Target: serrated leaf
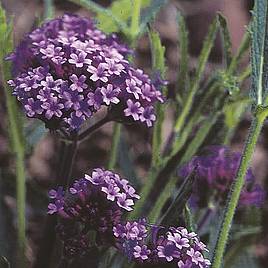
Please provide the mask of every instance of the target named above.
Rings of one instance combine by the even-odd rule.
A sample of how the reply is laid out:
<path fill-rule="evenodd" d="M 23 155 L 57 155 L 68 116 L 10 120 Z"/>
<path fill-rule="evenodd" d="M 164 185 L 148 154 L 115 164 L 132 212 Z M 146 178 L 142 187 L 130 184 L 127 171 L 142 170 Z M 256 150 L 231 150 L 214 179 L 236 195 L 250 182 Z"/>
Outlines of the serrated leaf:
<path fill-rule="evenodd" d="M 255 3 L 253 13 L 253 18 L 250 30 L 251 32 L 252 43 L 251 50 L 252 79 L 251 95 L 256 105 L 262 105 L 267 104 L 268 80 L 268 34 L 267 30 L 268 24 L 268 19 L 267 15 L 268 7 L 267 0 L 256 0 Z"/>
<path fill-rule="evenodd" d="M 176 195 L 173 201 L 169 207 L 166 212 L 162 217 L 160 221 L 160 224 L 173 225 L 177 223 L 180 215 L 181 215 L 184 208 L 192 192 L 192 187 L 196 177 L 196 170 L 193 170 L 187 177 L 183 182 Z"/>
<path fill-rule="evenodd" d="M 232 47 L 230 34 L 228 29 L 227 22 L 225 18 L 222 14 L 219 13 L 218 16 L 221 32 L 223 43 L 223 52 L 225 64 L 227 66 L 229 66 L 232 60 Z"/>
<path fill-rule="evenodd" d="M 132 9 L 133 4 L 132 1 L 128 0 L 115 0 L 117 1 L 113 1 L 111 5 L 108 9 L 113 15 L 115 17 L 122 22 L 126 23 L 126 25 L 131 17 L 133 8 Z M 107 19 L 107 15 L 103 13 L 98 13 L 97 16 L 98 23 L 98 27 L 102 30 L 107 33 L 118 32 L 120 30 L 117 23 L 115 21 Z M 141 3 L 141 8 L 145 8 L 146 7 L 150 4 L 151 0 L 142 0 Z"/>

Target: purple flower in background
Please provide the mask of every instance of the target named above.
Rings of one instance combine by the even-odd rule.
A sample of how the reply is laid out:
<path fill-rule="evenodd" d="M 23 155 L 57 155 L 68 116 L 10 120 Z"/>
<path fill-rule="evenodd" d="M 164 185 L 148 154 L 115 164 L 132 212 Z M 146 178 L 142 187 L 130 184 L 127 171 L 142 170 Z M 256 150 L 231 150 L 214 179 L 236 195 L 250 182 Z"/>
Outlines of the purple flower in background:
<path fill-rule="evenodd" d="M 62 187 L 48 191 L 51 201 L 48 206 L 48 214 L 57 214 L 59 217 L 59 222 L 57 229 L 59 235 L 64 244 L 64 250 L 68 256 L 74 257 L 75 254 L 81 255 L 90 249 L 90 242 L 86 234 L 90 231 L 96 232 L 96 243 L 99 245 L 114 245 L 115 239 L 113 233 L 113 227 L 120 223 L 124 212 L 132 210 L 134 204 L 134 200 L 140 197 L 135 193 L 135 189 L 130 185 L 126 179 L 122 179 L 119 175 L 111 171 L 96 168 L 90 175 L 86 174 L 83 178 L 75 181 L 71 187 L 65 193 Z M 143 249 L 139 252 L 144 259 L 143 253 L 147 250 Z M 77 243 L 80 239 L 84 245 Z"/>
<path fill-rule="evenodd" d="M 164 83 L 158 81 L 156 86 L 143 71 L 133 68 L 127 58 L 130 51 L 126 46 L 120 43 L 115 34 L 108 36 L 97 29 L 91 20 L 74 15 L 66 14 L 60 18 L 49 21 L 26 36 L 14 52 L 7 58 L 13 62 L 14 79 L 8 82 L 13 89 L 13 93 L 22 104 L 28 116 L 43 120 L 50 129 L 62 129 L 68 132 L 78 131 L 85 120 L 89 119 L 103 106 L 108 106 L 111 120 L 126 122 L 140 121 L 150 127 L 156 119 L 153 106 L 156 102 L 163 101 L 162 95 L 158 88 Z"/>
<path fill-rule="evenodd" d="M 179 177 L 186 178 L 196 167 L 196 179 L 193 190 L 193 193 L 190 200 L 193 206 L 207 206 L 208 202 L 216 203 L 217 202 L 221 204 L 225 198 L 226 198 L 232 182 L 235 177 L 241 157 L 241 153 L 233 152 L 227 147 L 221 146 L 212 146 L 207 148 L 207 152 L 202 156 L 195 157 L 188 163 L 179 170 Z M 239 206 L 246 206 L 251 205 L 260 206 L 263 204 L 265 197 L 265 191 L 256 181 L 251 169 L 247 170 L 245 181 L 240 197 Z M 210 199 L 212 196 L 213 200 Z"/>
<path fill-rule="evenodd" d="M 147 263 L 156 264 L 164 266 L 167 263 L 175 263 L 178 267 L 201 268 L 199 267 L 205 268 L 210 267 L 210 261 L 204 257 L 204 251 L 208 251 L 205 245 L 201 242 L 196 234 L 192 232 L 188 233 L 187 229 L 182 227 L 171 227 L 167 228 L 159 226 L 148 225 L 145 219 L 140 219 L 139 221 L 127 222 L 125 224 L 119 223 L 113 229 L 117 248 L 131 260 L 141 263 Z M 152 232 L 155 234 L 151 236 Z M 157 230 L 156 233 L 153 229 Z"/>

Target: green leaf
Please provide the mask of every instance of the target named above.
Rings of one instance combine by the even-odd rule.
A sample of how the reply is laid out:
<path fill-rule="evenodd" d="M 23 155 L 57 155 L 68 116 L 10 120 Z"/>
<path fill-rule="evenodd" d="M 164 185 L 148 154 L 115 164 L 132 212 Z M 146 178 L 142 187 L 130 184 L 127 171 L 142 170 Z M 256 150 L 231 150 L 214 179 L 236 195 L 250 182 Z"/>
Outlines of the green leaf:
<path fill-rule="evenodd" d="M 25 245 L 26 241 L 25 230 L 25 183 L 26 179 L 25 172 L 25 163 L 24 165 L 25 157 L 24 141 L 23 128 L 23 121 L 19 114 L 17 105 L 16 98 L 11 95 L 11 91 L 7 84 L 7 80 L 11 79 L 10 63 L 4 60 L 8 53 L 12 52 L 13 46 L 12 30 L 13 24 L 8 22 L 5 13 L 4 9 L 0 6 L 0 72 L 1 80 L 3 84 L 5 94 L 8 118 L 8 129 L 13 152 L 16 158 L 15 162 L 16 164 L 16 180 L 17 202 L 18 226 L 18 238 L 19 260 L 22 268 L 25 267 Z"/>
<path fill-rule="evenodd" d="M 141 17 L 140 30 L 140 34 L 143 34 L 146 30 L 148 22 L 149 23 L 154 19 L 156 15 L 159 11 L 168 1 L 166 0 L 152 0 L 150 5 L 141 12 Z"/>
<path fill-rule="evenodd" d="M 209 31 L 203 44 L 203 46 L 199 57 L 197 69 L 193 80 L 192 80 L 189 92 L 186 96 L 185 104 L 184 105 L 179 117 L 178 118 L 175 124 L 175 132 L 180 133 L 185 123 L 185 121 L 191 110 L 195 95 L 199 88 L 200 83 L 204 73 L 206 64 L 208 60 L 211 50 L 213 46 L 217 31 L 218 31 L 218 19 L 216 18 L 211 25 L 209 29 Z"/>
<path fill-rule="evenodd" d="M 219 13 L 218 16 L 221 32 L 223 43 L 223 50 L 225 65 L 228 66 L 229 66 L 232 60 L 232 47 L 230 34 L 228 29 L 227 22 L 225 18 L 222 14 Z"/>
<path fill-rule="evenodd" d="M 104 8 L 100 5 L 90 0 L 69 0 L 69 1 L 81 6 L 82 7 L 91 11 L 95 12 L 97 15 L 98 17 L 101 13 L 103 20 L 110 21 L 110 22 L 115 24 L 118 30 L 117 31 L 117 32 L 121 31 L 125 34 L 127 35 L 129 34 L 129 30 L 127 24 L 119 18 L 113 14 L 113 12 L 108 8 Z M 110 32 L 108 28 L 108 32 Z M 105 29 L 106 28 L 102 29 L 105 30 Z"/>
<path fill-rule="evenodd" d="M 177 17 L 179 28 L 179 50 L 180 54 L 179 69 L 178 81 L 177 83 L 178 87 L 178 92 L 176 92 L 176 95 L 183 96 L 187 93 L 187 91 L 189 80 L 188 68 L 189 58 L 189 42 L 188 35 L 189 35 L 185 20 L 183 16 L 179 13 Z M 180 89 L 181 91 L 180 93 L 179 91 Z"/>
<path fill-rule="evenodd" d="M 178 223 L 179 216 L 181 215 L 184 208 L 192 192 L 192 187 L 196 177 L 196 172 L 194 169 L 187 177 L 183 182 L 178 191 L 173 201 L 165 213 L 162 217 L 159 222 L 159 224 L 169 225 L 173 225 Z"/>
<path fill-rule="evenodd" d="M 128 24 L 129 21 L 131 17 L 133 8 L 132 9 L 133 5 L 132 1 L 128 0 L 115 0 L 117 1 L 113 1 L 111 5 L 108 9 L 111 14 L 116 18 L 122 22 L 126 24 Z M 97 19 L 99 23 L 98 27 L 105 32 L 110 33 L 115 32 L 119 32 L 120 28 L 118 27 L 118 23 L 115 22 L 115 20 L 111 20 L 107 19 L 107 15 L 103 12 L 97 12 Z M 151 0 L 142 0 L 141 7 L 142 8 L 143 8 L 149 5 Z"/>
<path fill-rule="evenodd" d="M 268 18 L 267 14 L 268 8 L 267 0 L 256 0 L 254 6 L 252 23 L 250 28 L 251 32 L 252 43 L 251 52 L 252 76 L 252 80 L 251 95 L 254 100 L 255 104 L 260 105 L 267 104 L 268 80 L 268 34 L 267 30 L 268 22 Z"/>
<path fill-rule="evenodd" d="M 242 99 L 240 99 L 234 102 L 229 102 L 225 104 L 224 109 L 225 121 L 225 125 L 229 128 L 233 128 L 239 123 L 241 116 L 242 115 L 249 104 L 250 102 L 250 100 L 246 98 Z"/>
<path fill-rule="evenodd" d="M 165 57 L 165 47 L 161 44 L 161 40 L 158 32 L 154 31 L 155 30 L 150 30 L 149 33 L 151 50 L 152 60 L 152 67 L 154 71 L 158 71 L 163 79 L 163 76 L 164 78 L 166 72 Z"/>
<path fill-rule="evenodd" d="M 151 49 L 152 59 L 152 67 L 154 71 L 159 73 L 160 74 L 162 78 L 164 78 L 166 70 L 164 53 L 165 55 L 165 48 L 166 47 L 162 46 L 159 34 L 156 31 L 152 30 L 149 33 Z M 162 143 L 162 127 L 164 119 L 164 110 L 165 106 L 162 104 L 158 103 L 156 106 L 156 112 L 157 120 L 154 125 L 153 133 L 152 156 L 152 166 L 155 167 L 159 165 L 160 157 L 160 151 Z M 166 87 L 164 90 L 164 96 L 166 93 Z"/>
<path fill-rule="evenodd" d="M 233 57 L 229 67 L 228 66 L 228 70 L 227 70 L 229 74 L 235 74 L 237 70 L 237 67 L 240 61 L 245 54 L 248 50 L 250 46 L 250 35 L 248 31 L 246 31 L 246 32 L 244 35 L 240 45 L 237 52 Z"/>

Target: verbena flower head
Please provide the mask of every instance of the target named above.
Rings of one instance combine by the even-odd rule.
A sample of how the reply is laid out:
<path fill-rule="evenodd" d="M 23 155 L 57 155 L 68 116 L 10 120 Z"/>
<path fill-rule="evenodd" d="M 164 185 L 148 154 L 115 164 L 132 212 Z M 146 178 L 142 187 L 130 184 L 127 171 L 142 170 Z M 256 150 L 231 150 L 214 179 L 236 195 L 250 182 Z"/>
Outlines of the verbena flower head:
<path fill-rule="evenodd" d="M 65 254 L 72 256 L 84 254 L 90 247 L 92 242 L 89 238 L 89 232 L 94 232 L 96 239 L 95 243 L 102 245 L 107 243 L 111 244 L 114 241 L 112 228 L 121 221 L 122 214 L 127 211 L 131 211 L 134 204 L 134 200 L 139 199 L 139 195 L 136 194 L 135 190 L 126 179 L 122 179 L 118 174 L 99 168 L 95 168 L 91 175 L 86 175 L 82 178 L 76 181 L 65 193 L 62 187 L 50 190 L 49 195 L 51 202 L 48 206 L 48 214 L 58 214 L 60 220 L 57 229 L 60 237 L 64 242 Z"/>
<path fill-rule="evenodd" d="M 116 114 L 115 120 L 123 121 L 127 118 L 131 121 L 137 121 L 144 122 L 149 128 L 156 119 L 153 106 L 156 101 L 163 101 L 161 93 L 150 79 L 142 70 L 133 68 L 127 59 L 129 49 L 120 43 L 115 35 L 108 36 L 97 29 L 91 20 L 74 15 L 65 15 L 61 18 L 55 19 L 45 23 L 39 28 L 28 34 L 14 52 L 7 58 L 13 62 L 14 79 L 9 81 L 10 86 L 13 87 L 13 93 L 24 108 L 27 116 L 42 119 L 48 128 L 53 129 L 65 128 L 69 131 L 74 131 L 79 129 L 83 122 L 89 118 L 103 106 L 107 106 Z M 160 81 L 155 81 L 158 85 Z"/>
<path fill-rule="evenodd" d="M 232 152 L 228 147 L 220 146 L 212 146 L 207 149 L 207 154 L 201 156 L 195 157 L 188 163 L 180 169 L 179 174 L 182 178 L 185 178 L 196 168 L 196 179 L 193 191 L 193 194 L 191 198 L 192 204 L 200 206 L 207 206 L 207 202 L 209 201 L 221 203 L 227 196 L 230 186 L 236 175 L 239 164 L 241 158 L 241 154 L 237 152 Z M 247 170 L 245 181 L 240 197 L 239 206 L 254 205 L 259 206 L 263 204 L 265 197 L 265 193 L 263 189 L 256 181 L 251 169 Z M 214 200 L 207 200 L 212 197 Z"/>
<path fill-rule="evenodd" d="M 168 228 L 157 226 L 147 224 L 146 219 L 140 219 L 139 221 L 127 222 L 124 224 L 119 224 L 113 228 L 115 236 L 117 240 L 117 246 L 130 260 L 145 263 L 151 263 L 163 265 L 169 263 L 176 263 L 178 267 L 183 268 L 205 268 L 210 266 L 210 261 L 204 257 L 204 251 L 208 251 L 205 245 L 199 239 L 197 235 L 193 232 L 188 232 L 186 228 L 182 227 L 170 227 Z"/>

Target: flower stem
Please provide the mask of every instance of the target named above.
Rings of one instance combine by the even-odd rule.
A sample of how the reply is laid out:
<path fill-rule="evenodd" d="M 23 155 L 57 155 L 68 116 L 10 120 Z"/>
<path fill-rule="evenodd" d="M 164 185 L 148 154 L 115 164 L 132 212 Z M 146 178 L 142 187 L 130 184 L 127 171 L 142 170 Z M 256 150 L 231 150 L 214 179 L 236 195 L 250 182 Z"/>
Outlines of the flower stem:
<path fill-rule="evenodd" d="M 45 19 L 52 19 L 54 16 L 55 11 L 54 9 L 53 0 L 44 0 L 44 12 L 45 10 L 44 15 Z"/>
<path fill-rule="evenodd" d="M 7 80 L 11 79 L 10 64 L 4 61 L 4 57 L 1 53 L 0 62 L 0 79 L 3 83 L 4 92 L 5 96 L 7 112 L 8 122 L 8 132 L 12 149 L 12 152 L 15 157 L 16 175 L 16 190 L 17 218 L 18 216 L 17 225 L 18 251 L 18 263 L 21 268 L 26 267 L 25 249 L 26 245 L 26 236 L 25 209 L 26 195 L 26 191 L 25 156 L 24 136 L 23 129 L 23 120 L 20 116 L 16 100 L 12 95 L 9 87 L 6 82 Z M 1 46 L 1 52 L 3 52 L 3 48 Z"/>
<path fill-rule="evenodd" d="M 45 224 L 41 243 L 37 253 L 37 256 L 33 268 L 50 268 L 50 262 L 53 252 L 56 239 L 56 233 L 55 228 L 57 223 L 57 219 L 56 215 L 48 215 Z M 59 155 L 60 168 L 57 177 L 57 184 L 64 186 L 64 188 L 69 184 L 71 175 L 74 158 L 76 153 L 77 146 L 77 142 L 75 139 L 72 143 L 63 141 L 62 140 L 60 152 L 64 155 Z"/>
<path fill-rule="evenodd" d="M 113 132 L 112 145 L 111 149 L 109 162 L 108 165 L 108 169 L 113 169 L 115 167 L 117 159 L 118 146 L 119 144 L 121 133 L 121 124 L 119 123 L 114 123 Z"/>
<path fill-rule="evenodd" d="M 20 267 L 25 267 L 26 262 L 25 261 L 25 255 L 26 233 L 25 213 L 26 191 L 26 187 L 25 172 L 24 153 L 17 153 L 16 162 L 16 186 L 17 206 L 18 228 L 18 260 Z"/>
<path fill-rule="evenodd" d="M 224 214 L 224 215 L 218 237 L 215 250 L 213 255 L 212 268 L 220 268 L 221 266 L 223 257 L 229 234 L 231 227 L 232 222 L 239 199 L 242 188 L 244 184 L 244 178 L 248 169 L 257 141 L 262 128 L 263 123 L 266 118 L 268 114 L 268 110 L 262 107 L 258 107 L 254 118 L 252 121 L 248 136 L 246 140 L 237 174 L 232 184 Z"/>
<path fill-rule="evenodd" d="M 91 126 L 83 132 L 82 133 L 78 135 L 77 140 L 78 141 L 83 141 L 88 138 L 90 134 L 97 130 L 97 129 L 101 127 L 108 122 L 112 121 L 110 120 L 112 119 L 108 116 L 106 116 L 95 124 Z"/>

